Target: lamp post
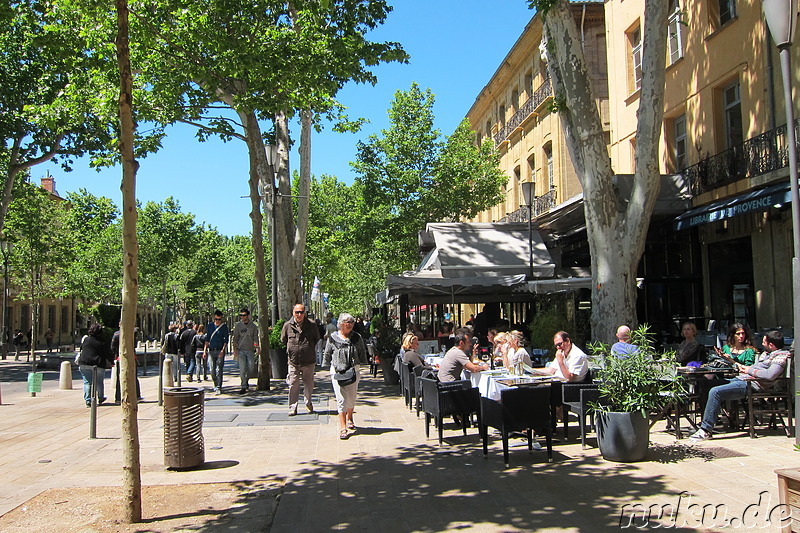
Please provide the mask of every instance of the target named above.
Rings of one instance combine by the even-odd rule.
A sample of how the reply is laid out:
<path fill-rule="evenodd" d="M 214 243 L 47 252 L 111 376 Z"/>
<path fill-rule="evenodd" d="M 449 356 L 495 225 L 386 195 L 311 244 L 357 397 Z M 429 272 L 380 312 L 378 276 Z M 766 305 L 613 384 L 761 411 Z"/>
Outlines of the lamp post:
<path fill-rule="evenodd" d="M 793 298 L 793 327 L 795 340 L 800 334 L 800 192 L 798 185 L 797 151 L 794 126 L 794 115 L 791 82 L 790 50 L 797 23 L 798 0 L 763 0 L 762 5 L 768 29 L 779 51 L 785 103 L 789 174 L 791 192 L 793 240 L 792 276 Z M 794 356 L 795 375 L 800 377 L 800 359 Z M 796 442 L 800 445 L 800 434 L 797 430 L 799 425 L 795 418 L 796 432 L 795 430 Z M 795 396 L 795 414 L 800 408 L 800 396 Z"/>
<path fill-rule="evenodd" d="M 2 314 L 2 338 L 0 342 L 2 345 L 2 358 L 4 361 L 7 357 L 8 347 L 6 330 L 8 326 L 8 295 L 9 277 L 8 273 L 9 267 L 9 257 L 13 248 L 13 244 L 7 241 L 3 240 L 0 243 L 0 250 L 2 250 L 4 270 L 4 275 L 3 296 L 2 303 L 3 307 Z"/>
<path fill-rule="evenodd" d="M 533 263 L 532 230 L 532 206 L 534 198 L 534 182 L 530 181 L 520 183 L 523 199 L 528 208 L 528 229 L 529 251 L 529 280 L 533 280 Z"/>
<path fill-rule="evenodd" d="M 270 222 L 271 267 L 271 322 L 274 327 L 278 320 L 277 283 L 277 260 L 276 256 L 277 252 L 276 239 L 277 235 L 276 226 L 277 215 L 276 217 L 278 194 L 276 183 L 276 172 L 275 167 L 278 162 L 278 150 L 276 145 L 265 145 L 267 163 L 270 168 L 270 178 L 271 184 L 270 191 L 271 199 Z"/>

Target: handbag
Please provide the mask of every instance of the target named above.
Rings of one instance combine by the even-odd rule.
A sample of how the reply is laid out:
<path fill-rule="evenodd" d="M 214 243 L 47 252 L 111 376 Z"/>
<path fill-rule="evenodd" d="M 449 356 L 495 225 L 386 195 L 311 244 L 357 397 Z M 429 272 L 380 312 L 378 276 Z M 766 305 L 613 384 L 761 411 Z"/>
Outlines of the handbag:
<path fill-rule="evenodd" d="M 333 376 L 338 383 L 340 387 L 348 386 L 356 382 L 356 372 L 355 367 L 352 366 L 346 370 L 342 372 L 335 372 Z"/>

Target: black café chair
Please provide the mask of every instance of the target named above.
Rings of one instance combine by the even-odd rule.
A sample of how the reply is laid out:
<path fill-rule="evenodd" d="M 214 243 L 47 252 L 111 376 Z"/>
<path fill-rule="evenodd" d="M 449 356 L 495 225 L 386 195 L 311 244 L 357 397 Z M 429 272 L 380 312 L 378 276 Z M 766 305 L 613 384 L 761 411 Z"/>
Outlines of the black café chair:
<path fill-rule="evenodd" d="M 747 395 L 745 407 L 747 412 L 746 422 L 749 426 L 749 438 L 757 438 L 755 426 L 760 423 L 765 424 L 772 429 L 777 429 L 777 422 L 781 424 L 788 438 L 794 436 L 795 425 L 793 421 L 795 416 L 794 409 L 794 382 L 793 359 L 789 358 L 787 362 L 787 369 L 783 376 L 777 379 L 774 386 L 767 390 L 757 390 L 752 386 L 752 382 L 747 382 Z"/>
<path fill-rule="evenodd" d="M 480 430 L 482 439 L 484 456 L 488 456 L 488 427 L 492 427 L 501 431 L 503 450 L 504 464 L 509 467 L 509 448 L 508 441 L 510 432 L 525 431 L 528 441 L 528 450 L 532 452 L 532 432 L 546 436 L 546 442 L 548 462 L 553 462 L 553 455 L 552 446 L 553 436 L 551 420 L 551 394 L 549 385 L 541 385 L 505 389 L 501 391 L 501 398 L 499 402 L 485 397 L 480 398 L 481 405 Z"/>
<path fill-rule="evenodd" d="M 477 413 L 479 428 L 481 423 L 480 396 L 478 389 L 472 386 L 471 380 L 465 380 L 450 382 L 440 382 L 427 378 L 420 377 L 418 380 L 421 385 L 422 393 L 422 409 L 425 414 L 425 422 L 426 438 L 429 438 L 429 427 L 432 417 L 438 428 L 439 446 L 443 442 L 443 417 L 457 415 L 461 417 L 463 431 L 465 436 L 468 417 L 473 413 Z"/>
<path fill-rule="evenodd" d="M 413 409 L 416 396 L 415 391 L 415 376 L 413 363 L 404 363 L 400 368 L 400 377 L 402 392 L 406 406 L 410 409 Z"/>
<path fill-rule="evenodd" d="M 589 406 L 590 403 L 598 403 L 600 395 L 597 383 L 564 383 L 562 386 L 563 423 L 564 439 L 569 440 L 568 429 L 570 412 L 575 413 L 579 422 L 582 449 L 585 449 L 586 425 L 586 417 L 590 415 L 590 427 L 594 427 L 594 415 Z"/>

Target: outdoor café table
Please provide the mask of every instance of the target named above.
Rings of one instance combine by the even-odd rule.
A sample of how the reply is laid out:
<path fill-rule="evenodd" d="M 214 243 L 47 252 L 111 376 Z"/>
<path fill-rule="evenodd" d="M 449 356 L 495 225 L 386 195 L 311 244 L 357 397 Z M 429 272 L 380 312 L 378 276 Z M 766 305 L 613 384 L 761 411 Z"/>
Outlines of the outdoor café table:
<path fill-rule="evenodd" d="M 681 379 L 688 385 L 689 395 L 687 404 L 699 398 L 695 391 L 695 384 L 700 379 L 706 379 L 706 375 L 713 375 L 719 377 L 732 377 L 736 375 L 736 371 L 729 368 L 703 367 L 677 367 L 675 370 L 675 376 L 665 376 L 664 379 Z M 666 403 L 661 410 L 651 422 L 651 427 L 660 419 L 665 418 L 672 426 L 675 432 L 676 438 L 680 440 L 682 437 L 682 432 L 680 428 L 680 422 L 681 418 L 685 419 L 695 431 L 698 427 L 689 409 L 684 409 L 684 402 L 672 400 Z"/>
<path fill-rule="evenodd" d="M 436 366 L 438 367 L 443 359 L 442 355 L 436 354 L 423 355 L 423 359 L 426 364 L 430 366 Z"/>
<path fill-rule="evenodd" d="M 552 376 L 517 376 L 509 374 L 505 369 L 499 369 L 473 373 L 465 370 L 462 375 L 463 379 L 468 379 L 472 381 L 473 386 L 478 388 L 481 396 L 497 401 L 500 400 L 502 390 L 518 386 L 533 385 L 556 382 Z"/>

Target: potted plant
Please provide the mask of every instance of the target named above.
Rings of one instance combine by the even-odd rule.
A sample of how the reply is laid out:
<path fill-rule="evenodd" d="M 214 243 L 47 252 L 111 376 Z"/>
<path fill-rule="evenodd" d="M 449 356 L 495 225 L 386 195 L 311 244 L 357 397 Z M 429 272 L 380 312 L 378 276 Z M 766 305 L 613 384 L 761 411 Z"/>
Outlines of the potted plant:
<path fill-rule="evenodd" d="M 282 379 L 286 378 L 288 374 L 288 358 L 286 350 L 286 345 L 282 343 L 280 338 L 283 325 L 286 321 L 285 319 L 279 319 L 274 326 L 270 329 L 269 334 L 271 373 L 273 378 Z"/>
<path fill-rule="evenodd" d="M 649 444 L 649 414 L 664 407 L 666 403 L 679 400 L 684 394 L 682 383 L 675 374 L 675 352 L 656 353 L 647 326 L 643 325 L 631 333 L 630 343 L 639 346 L 639 351 L 625 356 L 612 355 L 609 347 L 601 343 L 594 343 L 589 347 L 594 357 L 602 360 L 598 370 L 600 402 L 592 405 L 597 417 L 597 434 L 599 450 L 606 460 L 621 462 L 633 462 L 643 460 L 646 456 Z"/>

